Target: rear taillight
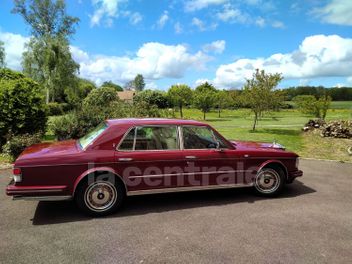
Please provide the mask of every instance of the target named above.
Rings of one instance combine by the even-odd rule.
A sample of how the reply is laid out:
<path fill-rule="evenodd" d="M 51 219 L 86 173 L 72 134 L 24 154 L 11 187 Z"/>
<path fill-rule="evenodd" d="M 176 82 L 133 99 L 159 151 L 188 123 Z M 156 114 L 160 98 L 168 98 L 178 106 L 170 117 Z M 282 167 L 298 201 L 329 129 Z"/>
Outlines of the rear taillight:
<path fill-rule="evenodd" d="M 13 178 L 16 183 L 19 182 L 23 181 L 22 180 L 22 173 L 20 168 L 13 168 Z"/>

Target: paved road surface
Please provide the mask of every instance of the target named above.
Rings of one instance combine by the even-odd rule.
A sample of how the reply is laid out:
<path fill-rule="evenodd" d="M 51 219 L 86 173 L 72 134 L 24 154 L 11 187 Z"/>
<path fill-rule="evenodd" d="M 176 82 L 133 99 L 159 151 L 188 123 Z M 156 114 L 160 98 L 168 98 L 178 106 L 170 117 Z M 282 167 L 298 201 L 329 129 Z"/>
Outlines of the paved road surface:
<path fill-rule="evenodd" d="M 172 194 L 142 196 L 129 198 L 121 212 L 106 218 L 94 219 L 81 216 L 72 202 L 47 202 L 13 201 L 5 195 L 4 189 L 10 176 L 10 170 L 0 170 L 0 263 L 128 263 L 293 263 L 352 263 L 352 164 L 306 160 L 302 160 L 301 167 L 305 173 L 303 178 L 289 186 L 282 197 L 274 199 L 266 199 L 255 197 L 246 189 L 225 190 Z"/>

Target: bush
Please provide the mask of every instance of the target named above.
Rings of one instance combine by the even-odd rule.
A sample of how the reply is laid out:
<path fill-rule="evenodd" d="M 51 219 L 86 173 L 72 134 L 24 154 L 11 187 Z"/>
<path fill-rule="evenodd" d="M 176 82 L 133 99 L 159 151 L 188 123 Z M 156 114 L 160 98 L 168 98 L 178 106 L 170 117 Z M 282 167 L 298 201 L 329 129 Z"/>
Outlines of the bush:
<path fill-rule="evenodd" d="M 38 133 L 37 134 L 31 135 L 27 134 L 16 136 L 12 136 L 10 140 L 6 142 L 2 149 L 3 153 L 10 155 L 13 159 L 13 160 L 17 158 L 25 148 L 34 144 L 42 142 L 41 141 L 42 134 Z"/>
<path fill-rule="evenodd" d="M 87 108 L 96 107 L 103 107 L 109 105 L 111 102 L 120 100 L 118 99 L 117 93 L 115 89 L 111 87 L 103 87 L 101 88 L 92 90 L 83 101 L 83 107 Z"/>
<path fill-rule="evenodd" d="M 48 111 L 48 115 L 51 116 L 62 115 L 64 111 L 63 112 L 63 108 L 62 104 L 60 104 L 56 102 L 52 102 L 48 104 L 47 103 Z"/>
<path fill-rule="evenodd" d="M 134 98 L 134 102 L 145 102 L 150 105 L 155 105 L 159 108 L 164 109 L 169 107 L 170 106 L 169 101 L 165 93 L 164 93 L 160 91 L 144 90 L 144 91 L 137 93 L 135 97 Z"/>
<path fill-rule="evenodd" d="M 7 69 L 0 69 L 0 146 L 10 138 L 10 135 L 33 134 L 38 132 L 45 131 L 47 118 L 46 117 L 46 106 L 41 88 L 37 83 L 21 74 Z"/>

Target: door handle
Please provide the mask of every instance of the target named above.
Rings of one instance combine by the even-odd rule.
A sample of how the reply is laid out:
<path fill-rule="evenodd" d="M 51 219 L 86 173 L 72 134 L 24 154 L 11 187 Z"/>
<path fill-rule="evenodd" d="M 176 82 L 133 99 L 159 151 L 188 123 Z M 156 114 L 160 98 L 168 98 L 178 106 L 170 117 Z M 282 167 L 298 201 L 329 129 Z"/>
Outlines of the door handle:
<path fill-rule="evenodd" d="M 134 159 L 130 158 L 119 158 L 118 161 L 126 161 L 124 162 L 128 161 L 132 161 Z"/>
<path fill-rule="evenodd" d="M 185 156 L 186 159 L 196 159 L 198 157 L 194 156 Z"/>

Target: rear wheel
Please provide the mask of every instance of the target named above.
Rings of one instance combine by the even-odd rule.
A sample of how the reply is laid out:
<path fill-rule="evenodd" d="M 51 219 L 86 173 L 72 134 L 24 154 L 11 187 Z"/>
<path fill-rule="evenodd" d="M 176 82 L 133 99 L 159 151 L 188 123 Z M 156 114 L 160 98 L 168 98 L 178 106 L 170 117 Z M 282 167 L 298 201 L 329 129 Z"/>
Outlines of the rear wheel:
<path fill-rule="evenodd" d="M 284 187 L 285 181 L 285 176 L 283 171 L 279 168 L 262 168 L 257 174 L 255 180 L 254 185 L 256 192 L 262 196 L 272 197 L 276 196 L 281 193 Z"/>
<path fill-rule="evenodd" d="M 125 191 L 123 185 L 119 182 L 117 182 L 109 176 L 105 179 L 99 176 L 99 178 L 92 181 L 87 180 L 81 183 L 78 187 L 75 197 L 76 202 L 79 208 L 86 213 L 90 215 L 97 216 L 102 216 L 110 214 L 116 211 L 121 205 L 124 199 L 125 195 Z"/>

